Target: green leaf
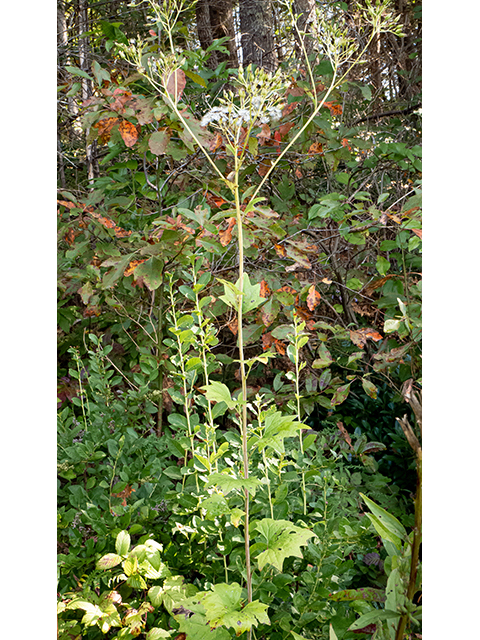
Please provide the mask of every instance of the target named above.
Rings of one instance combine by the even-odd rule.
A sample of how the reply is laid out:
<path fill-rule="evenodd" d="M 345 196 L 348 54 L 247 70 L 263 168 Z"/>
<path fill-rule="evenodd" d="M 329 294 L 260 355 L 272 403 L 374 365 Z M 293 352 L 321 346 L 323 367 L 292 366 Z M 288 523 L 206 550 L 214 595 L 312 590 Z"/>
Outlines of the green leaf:
<path fill-rule="evenodd" d="M 351 382 L 337 388 L 334 393 L 331 400 L 331 405 L 336 406 L 344 402 L 347 397 L 349 393 L 350 387 L 352 383 Z"/>
<path fill-rule="evenodd" d="M 155 627 L 149 630 L 146 636 L 146 640 L 158 640 L 161 638 L 170 638 L 170 632 L 169 632 L 157 627 Z"/>
<path fill-rule="evenodd" d="M 76 67 L 70 66 L 66 66 L 65 69 L 67 71 L 73 75 L 80 76 L 89 80 L 93 81 L 93 79 L 84 71 Z"/>
<path fill-rule="evenodd" d="M 281 573 L 285 558 L 292 556 L 303 558 L 300 547 L 305 546 L 310 538 L 315 536 L 316 534 L 305 528 L 295 526 L 291 522 L 284 520 L 275 520 L 267 518 L 253 524 L 252 528 L 259 532 L 266 542 L 267 549 L 261 552 L 257 557 L 259 569 L 262 570 L 267 563 L 273 564 Z"/>
<path fill-rule="evenodd" d="M 260 624 L 271 624 L 267 614 L 268 605 L 260 603 L 258 600 L 247 604 L 242 609 L 242 587 L 237 583 L 226 584 L 222 583 L 214 586 L 212 592 L 208 592 L 200 598 L 205 609 L 206 617 L 210 627 L 214 629 L 219 626 L 223 626 L 234 629 L 237 636 Z"/>
<path fill-rule="evenodd" d="M 97 569 L 110 569 L 116 566 L 122 562 L 122 556 L 117 554 L 109 553 L 100 558 L 97 563 Z"/>
<path fill-rule="evenodd" d="M 163 267 L 164 265 L 163 260 L 153 256 L 147 260 L 135 269 L 135 279 L 143 277 L 144 282 L 150 291 L 156 290 L 162 283 L 163 279 Z"/>
<path fill-rule="evenodd" d="M 130 547 L 131 541 L 130 536 L 128 532 L 124 530 L 120 532 L 117 536 L 115 546 L 118 555 L 125 556 L 128 552 Z"/>
<path fill-rule="evenodd" d="M 205 88 L 207 88 L 207 84 L 205 80 L 199 75 L 193 72 L 186 70 L 184 70 L 185 75 L 189 78 L 194 82 Z"/>
<path fill-rule="evenodd" d="M 276 452 L 281 455 L 285 453 L 284 440 L 287 437 L 292 437 L 297 435 L 299 430 L 307 427 L 303 424 L 297 421 L 291 416 L 282 416 L 281 412 L 277 412 L 267 415 L 265 422 L 265 430 L 263 436 L 257 441 L 256 445 L 261 452 L 266 446 L 270 447 Z"/>
<path fill-rule="evenodd" d="M 260 480 L 254 477 L 246 479 L 242 478 L 235 478 L 232 476 L 222 473 L 215 473 L 210 475 L 206 487 L 214 485 L 220 488 L 225 495 L 234 489 L 239 490 L 243 490 L 247 489 L 254 497 L 257 486 L 261 485 Z"/>
<path fill-rule="evenodd" d="M 382 276 L 386 275 L 386 274 L 390 268 L 391 264 L 390 263 L 387 259 L 382 256 L 378 256 L 377 259 L 376 264 L 376 268 L 379 274 Z"/>
<path fill-rule="evenodd" d="M 386 319 L 384 323 L 384 332 L 387 333 L 391 333 L 396 331 L 400 328 L 401 320 L 393 319 Z"/>
<path fill-rule="evenodd" d="M 373 610 L 361 616 L 348 628 L 349 631 L 353 631 L 364 627 L 382 620 L 385 620 L 395 618 L 399 618 L 400 614 L 394 611 L 386 609 L 373 609 Z"/>
<path fill-rule="evenodd" d="M 407 536 L 405 528 L 396 518 L 363 494 L 361 492 L 360 495 L 373 514 L 366 514 L 369 518 L 380 536 L 385 539 L 391 542 L 400 550 L 403 539 L 406 540 Z"/>
<path fill-rule="evenodd" d="M 218 402 L 225 402 L 229 409 L 233 409 L 238 405 L 232 398 L 230 392 L 228 388 L 225 384 L 215 381 L 214 381 L 201 388 L 205 390 L 205 395 L 208 400 Z"/>
<path fill-rule="evenodd" d="M 186 634 L 187 638 L 191 638 L 195 640 L 230 640 L 232 634 L 222 627 L 219 627 L 212 630 L 206 620 L 205 615 L 197 611 L 193 616 L 177 615 L 179 626 L 178 631 Z M 195 605 L 188 605 L 191 610 L 196 609 Z M 203 606 L 201 611 L 204 611 Z"/>
<path fill-rule="evenodd" d="M 329 594 L 329 599 L 335 601 L 357 601 L 380 602 L 385 602 L 385 590 L 376 589 L 371 587 L 365 587 L 367 588 L 352 589 L 348 589 Z"/>
<path fill-rule="evenodd" d="M 317 352 L 318 357 L 314 360 L 312 364 L 312 368 L 317 369 L 328 367 L 333 361 L 333 359 L 329 351 L 323 343 L 320 343 Z"/>
<path fill-rule="evenodd" d="M 363 388 L 367 395 L 373 399 L 377 399 L 377 387 L 371 382 L 367 379 L 366 378 L 362 378 L 362 384 Z"/>

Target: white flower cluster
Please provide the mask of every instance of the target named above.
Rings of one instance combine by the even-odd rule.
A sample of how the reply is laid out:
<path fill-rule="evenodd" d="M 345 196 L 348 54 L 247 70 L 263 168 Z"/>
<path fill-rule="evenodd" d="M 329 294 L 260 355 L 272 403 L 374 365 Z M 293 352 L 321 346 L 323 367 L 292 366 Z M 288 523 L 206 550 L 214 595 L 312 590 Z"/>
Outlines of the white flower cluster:
<path fill-rule="evenodd" d="M 272 120 L 279 120 L 283 114 L 280 108 L 272 106 L 268 107 L 259 113 L 262 103 L 262 99 L 258 97 L 254 97 L 251 102 L 251 109 L 243 108 L 238 109 L 235 105 L 231 104 L 227 106 L 214 107 L 205 114 L 201 121 L 201 126 L 204 127 L 212 123 L 218 123 L 219 128 L 237 128 L 249 123 L 253 120 L 259 124 L 267 124 Z"/>

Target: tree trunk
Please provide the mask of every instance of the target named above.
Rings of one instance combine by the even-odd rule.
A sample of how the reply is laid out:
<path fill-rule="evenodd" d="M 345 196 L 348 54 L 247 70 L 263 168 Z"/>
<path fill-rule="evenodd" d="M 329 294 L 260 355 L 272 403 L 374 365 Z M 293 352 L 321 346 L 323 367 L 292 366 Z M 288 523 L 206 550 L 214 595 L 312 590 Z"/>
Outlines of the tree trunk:
<path fill-rule="evenodd" d="M 315 7 L 315 0 L 294 0 L 293 6 L 294 12 L 298 19 L 297 26 L 300 36 L 295 29 L 295 52 L 298 58 L 303 59 L 304 53 L 302 46 L 302 41 L 307 55 L 308 57 L 313 53 L 315 45 L 315 38 L 318 38 L 317 27 L 317 19 Z"/>
<path fill-rule="evenodd" d="M 89 45 L 89 39 L 81 36 L 88 31 L 88 0 L 78 0 L 78 10 L 79 8 L 78 19 L 79 65 L 82 70 L 88 73 L 90 72 Z M 91 184 L 94 180 L 95 174 L 94 168 L 95 164 L 94 149 L 94 144 L 86 144 L 86 158 L 88 182 Z M 82 99 L 86 100 L 91 96 L 92 92 L 91 81 L 82 77 Z M 87 140 L 89 133 L 89 128 L 86 132 Z"/>
<path fill-rule="evenodd" d="M 229 40 L 226 45 L 229 50 L 228 54 L 218 51 L 213 51 L 208 62 L 208 68 L 215 69 L 221 62 L 228 61 L 230 66 L 237 66 L 238 62 L 235 39 L 235 33 L 233 17 L 233 0 L 197 0 L 196 9 L 197 33 L 202 49 L 206 49 L 212 44 L 214 40 L 228 36 Z"/>
<path fill-rule="evenodd" d="M 272 72 L 276 70 L 278 63 L 275 46 L 274 35 L 273 16 L 273 12 L 271 0 L 239 0 L 241 35 L 241 41 L 244 67 L 252 63 L 266 70 Z"/>

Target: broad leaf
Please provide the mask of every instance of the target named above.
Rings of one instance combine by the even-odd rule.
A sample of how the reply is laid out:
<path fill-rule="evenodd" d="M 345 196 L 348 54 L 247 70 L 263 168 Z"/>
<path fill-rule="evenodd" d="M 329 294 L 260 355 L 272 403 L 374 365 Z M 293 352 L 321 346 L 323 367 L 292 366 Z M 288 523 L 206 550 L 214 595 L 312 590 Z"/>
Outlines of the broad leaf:
<path fill-rule="evenodd" d="M 284 520 L 275 520 L 267 518 L 253 524 L 252 528 L 257 530 L 266 542 L 267 549 L 260 553 L 256 558 L 261 571 L 267 563 L 273 564 L 281 573 L 285 558 L 292 556 L 303 558 L 300 547 L 305 546 L 310 538 L 315 536 L 316 534 L 307 529 L 295 526 L 291 522 Z"/>
<path fill-rule="evenodd" d="M 121 531 L 117 536 L 115 546 L 116 550 L 119 555 L 124 556 L 128 553 L 130 546 L 131 541 L 130 536 L 127 531 Z"/>
<path fill-rule="evenodd" d="M 277 412 L 267 415 L 265 422 L 265 428 L 264 435 L 257 441 L 256 445 L 259 451 L 261 451 L 268 446 L 281 455 L 285 453 L 284 442 L 284 438 L 296 436 L 301 428 L 307 428 L 306 425 L 296 421 L 294 417 L 290 416 L 282 416 L 281 412 Z"/>
<path fill-rule="evenodd" d="M 218 584 L 213 587 L 213 592 L 207 593 L 200 599 L 205 608 L 207 621 L 213 629 L 221 625 L 235 630 L 237 637 L 260 623 L 265 624 L 271 624 L 267 614 L 268 605 L 255 601 L 244 606 L 241 598 L 242 590 L 241 586 L 235 582 L 230 584 Z"/>
<path fill-rule="evenodd" d="M 203 387 L 205 390 L 205 395 L 208 400 L 218 402 L 225 402 L 230 409 L 234 409 L 238 404 L 233 400 L 232 400 L 230 392 L 228 388 L 225 384 L 215 381 L 214 381 Z"/>
<path fill-rule="evenodd" d="M 112 568 L 116 566 L 122 562 L 122 556 L 113 553 L 109 553 L 100 558 L 97 563 L 97 569 L 108 569 Z"/>
<path fill-rule="evenodd" d="M 232 489 L 243 490 L 247 490 L 254 496 L 257 487 L 261 484 L 260 480 L 254 477 L 246 479 L 242 478 L 235 478 L 232 476 L 221 473 L 215 473 L 210 475 L 206 487 L 213 485 L 219 487 L 226 496 Z"/>

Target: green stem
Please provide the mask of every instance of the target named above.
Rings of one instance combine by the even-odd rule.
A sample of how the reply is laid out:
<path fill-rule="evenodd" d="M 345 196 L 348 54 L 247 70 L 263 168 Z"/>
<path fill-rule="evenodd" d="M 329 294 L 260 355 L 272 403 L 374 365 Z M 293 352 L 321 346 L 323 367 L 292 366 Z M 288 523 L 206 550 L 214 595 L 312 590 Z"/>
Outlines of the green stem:
<path fill-rule="evenodd" d="M 161 437 L 163 428 L 163 405 L 164 407 L 163 396 L 164 370 L 164 365 L 163 360 L 159 360 L 158 387 L 159 394 L 158 399 L 157 424 L 156 434 L 157 432 L 157 437 Z M 163 327 L 163 310 L 164 294 L 163 273 L 162 276 L 162 283 L 158 289 L 159 298 L 158 307 L 157 339 L 157 357 L 161 359 L 162 353 Z"/>
<path fill-rule="evenodd" d="M 247 442 L 247 384 L 245 366 L 243 336 L 243 303 L 244 269 L 243 235 L 242 214 L 240 204 L 238 179 L 239 177 L 239 159 L 235 154 L 235 164 L 234 193 L 237 223 L 239 255 L 238 259 L 239 263 L 238 267 L 239 271 L 238 288 L 241 293 L 238 297 L 238 344 L 242 391 L 241 424 L 244 479 L 248 479 L 249 475 L 249 464 Z M 249 519 L 249 491 L 245 489 L 245 553 L 247 588 L 247 593 L 248 603 L 252 602 L 252 582 L 250 558 Z M 248 631 L 248 638 L 252 636 Z"/>
<path fill-rule="evenodd" d="M 295 330 L 295 393 L 297 404 L 297 420 L 301 423 L 301 411 L 300 398 L 301 400 L 299 377 L 300 379 L 299 360 L 299 351 L 298 342 L 301 334 L 298 330 L 298 318 L 294 309 L 293 313 Z M 305 472 L 303 468 L 303 462 L 302 465 L 302 482 L 303 504 L 303 513 L 305 517 L 307 513 L 306 493 L 305 476 Z M 300 450 L 303 458 L 304 451 L 303 447 L 302 430 L 299 431 Z"/>

